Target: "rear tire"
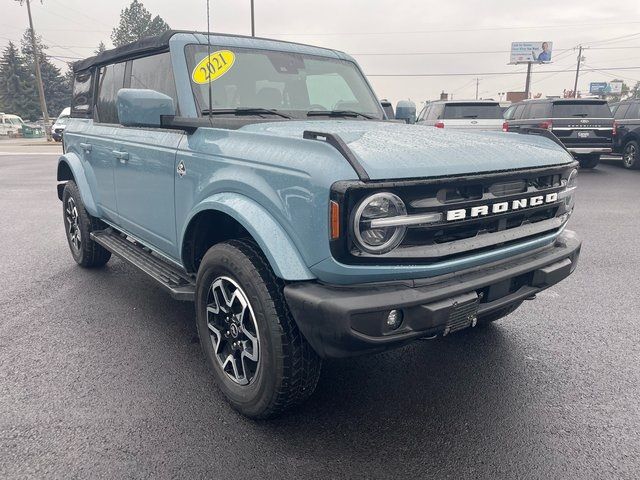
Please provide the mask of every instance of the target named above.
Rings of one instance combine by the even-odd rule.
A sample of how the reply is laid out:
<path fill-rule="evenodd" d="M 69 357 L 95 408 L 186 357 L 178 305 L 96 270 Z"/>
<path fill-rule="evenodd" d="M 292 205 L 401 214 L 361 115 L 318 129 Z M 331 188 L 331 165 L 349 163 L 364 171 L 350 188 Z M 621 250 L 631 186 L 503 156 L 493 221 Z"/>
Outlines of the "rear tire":
<path fill-rule="evenodd" d="M 478 325 L 484 325 L 489 324 L 502 318 L 514 312 L 518 308 L 522 305 L 522 301 L 516 303 L 506 307 L 500 309 L 485 316 L 478 317 Z"/>
<path fill-rule="evenodd" d="M 631 140 L 625 144 L 622 154 L 623 166 L 628 169 L 640 169 L 640 147 L 637 141 Z"/>
<path fill-rule="evenodd" d="M 111 256 L 111 252 L 107 250 L 100 245 L 93 241 L 90 237 L 91 232 L 105 228 L 104 224 L 98 219 L 89 215 L 85 208 L 81 198 L 79 190 L 74 181 L 70 180 L 66 184 L 63 191 L 62 201 L 63 207 L 63 219 L 66 235 L 71 252 L 74 259 L 79 265 L 85 268 L 101 267 L 107 263 Z"/>
<path fill-rule="evenodd" d="M 600 154 L 590 154 L 588 155 L 582 155 L 578 156 L 578 160 L 581 168 L 586 169 L 591 169 L 595 168 L 598 164 L 600 160 Z"/>
<path fill-rule="evenodd" d="M 272 417 L 305 400 L 313 393 L 320 375 L 321 361 L 300 332 L 289 310 L 283 294 L 284 282 L 276 277 L 256 245 L 248 241 L 233 240 L 215 245 L 205 254 L 198 271 L 196 287 L 197 324 L 201 346 L 218 385 L 233 408 L 249 417 L 259 419 Z"/>

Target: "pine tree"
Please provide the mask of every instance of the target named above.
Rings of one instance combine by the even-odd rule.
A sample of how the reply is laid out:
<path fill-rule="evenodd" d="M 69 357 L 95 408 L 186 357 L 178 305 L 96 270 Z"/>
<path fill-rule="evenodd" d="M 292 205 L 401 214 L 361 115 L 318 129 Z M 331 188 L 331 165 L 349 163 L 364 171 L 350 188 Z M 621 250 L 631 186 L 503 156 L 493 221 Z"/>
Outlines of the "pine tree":
<path fill-rule="evenodd" d="M 95 51 L 94 49 L 94 54 L 97 55 L 106 51 L 106 47 L 104 43 L 104 42 L 101 41 L 99 44 L 97 49 Z"/>
<path fill-rule="evenodd" d="M 160 34 L 170 29 L 169 25 L 159 16 L 152 17 L 152 14 L 137 0 L 132 0 L 131 4 L 126 8 L 121 11 L 119 25 L 113 29 L 111 36 L 111 40 L 116 47 L 124 45 L 140 39 L 146 37 Z"/>
<path fill-rule="evenodd" d="M 54 65 L 44 51 L 49 47 L 43 44 L 41 39 L 38 35 L 36 42 L 40 58 L 40 66 L 48 112 L 54 117 L 58 115 L 65 107 L 70 106 L 71 98 L 71 87 L 62 74 L 60 69 Z M 28 29 L 23 36 L 21 43 L 21 51 L 23 56 L 30 71 L 35 71 L 33 46 L 31 40 L 30 32 Z M 34 83 L 35 101 L 38 101 L 37 93 Z"/>
<path fill-rule="evenodd" d="M 36 120 L 40 115 L 40 111 L 35 88 L 35 79 L 26 66 L 23 58 L 13 42 L 9 42 L 8 46 L 4 49 L 0 66 L 0 103 L 2 103 L 4 112 L 15 114 L 26 120 Z"/>

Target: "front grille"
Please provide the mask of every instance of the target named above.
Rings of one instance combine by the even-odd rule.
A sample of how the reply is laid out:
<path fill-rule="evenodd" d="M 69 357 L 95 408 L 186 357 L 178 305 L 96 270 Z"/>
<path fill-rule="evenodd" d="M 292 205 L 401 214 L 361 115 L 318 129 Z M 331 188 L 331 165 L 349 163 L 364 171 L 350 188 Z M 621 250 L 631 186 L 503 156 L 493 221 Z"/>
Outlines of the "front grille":
<path fill-rule="evenodd" d="M 334 185 L 334 198 L 343 205 L 342 231 L 351 233 L 331 243 L 332 254 L 339 260 L 346 263 L 431 263 L 487 250 L 539 237 L 558 230 L 567 218 L 564 200 L 556 200 L 533 206 L 512 210 L 511 205 L 518 200 L 558 193 L 564 189 L 563 181 L 575 166 L 571 164 L 567 166 L 461 177 L 393 182 L 378 182 Z M 442 213 L 444 218 L 440 222 L 407 227 L 407 232 L 401 244 L 390 252 L 379 255 L 363 252 L 353 240 L 351 213 L 363 199 L 376 191 L 387 191 L 399 196 L 405 203 L 408 215 L 418 215 L 432 213 Z M 506 202 L 510 205 L 508 211 L 475 216 L 468 215 L 460 220 L 447 220 L 447 212 L 453 210 L 464 210 L 468 212 Z"/>

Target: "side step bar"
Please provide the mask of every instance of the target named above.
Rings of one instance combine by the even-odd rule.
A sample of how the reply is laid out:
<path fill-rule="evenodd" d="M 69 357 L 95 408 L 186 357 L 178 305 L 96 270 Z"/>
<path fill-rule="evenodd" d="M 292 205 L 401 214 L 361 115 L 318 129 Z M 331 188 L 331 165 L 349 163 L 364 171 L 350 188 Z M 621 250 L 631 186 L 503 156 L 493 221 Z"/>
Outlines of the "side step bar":
<path fill-rule="evenodd" d="M 188 275 L 151 253 L 144 247 L 127 239 L 124 235 L 108 227 L 107 229 L 91 233 L 91 238 L 96 242 L 117 256 L 138 268 L 155 280 L 177 300 L 188 301 L 195 301 L 195 283 Z"/>

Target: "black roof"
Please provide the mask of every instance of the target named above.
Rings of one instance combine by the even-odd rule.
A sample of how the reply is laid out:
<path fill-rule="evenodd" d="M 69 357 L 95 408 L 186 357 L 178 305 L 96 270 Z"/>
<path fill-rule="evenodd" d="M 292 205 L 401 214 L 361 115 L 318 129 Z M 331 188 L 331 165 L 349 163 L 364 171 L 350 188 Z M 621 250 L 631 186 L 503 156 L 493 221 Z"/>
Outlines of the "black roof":
<path fill-rule="evenodd" d="M 146 37 L 139 40 L 113 49 L 107 50 L 97 55 L 75 62 L 72 66 L 74 72 L 79 72 L 93 67 L 117 62 L 135 57 L 146 56 L 155 53 L 160 53 L 169 49 L 169 41 L 173 35 L 180 33 L 197 34 L 207 35 L 207 32 L 183 30 L 170 30 L 156 36 Z M 282 43 L 292 43 L 298 45 L 306 45 L 295 42 L 291 42 L 241 35 L 226 34 L 214 32 L 210 32 L 208 34 L 214 36 L 243 38 L 276 41 Z M 326 51 L 331 49 L 322 48 Z"/>
<path fill-rule="evenodd" d="M 110 50 L 107 50 L 92 57 L 78 61 L 73 64 L 73 71 L 77 72 L 85 70 L 91 67 L 112 63 L 132 56 L 139 56 L 167 50 L 169 46 L 169 41 L 172 36 L 180 31 L 170 30 L 159 35 L 145 38 L 139 40 Z"/>

